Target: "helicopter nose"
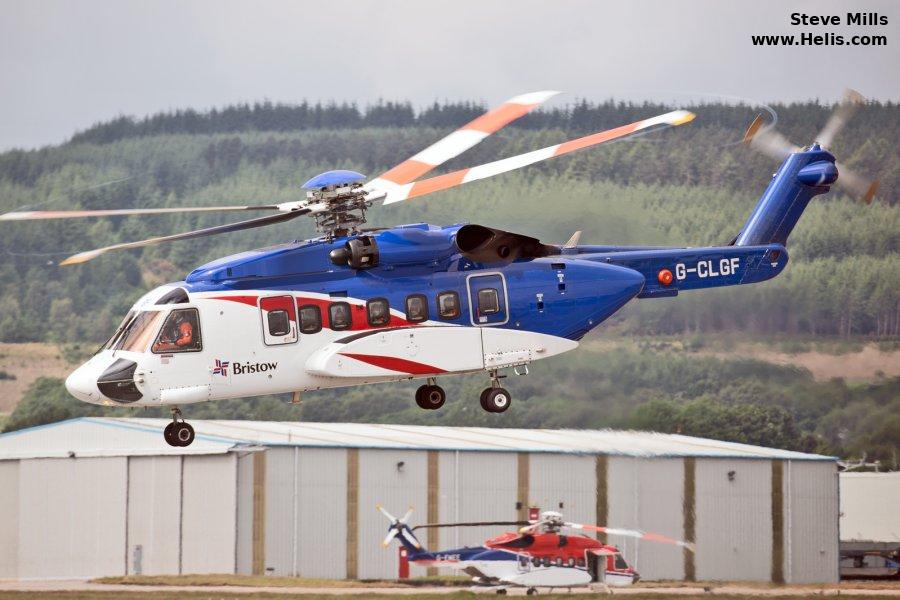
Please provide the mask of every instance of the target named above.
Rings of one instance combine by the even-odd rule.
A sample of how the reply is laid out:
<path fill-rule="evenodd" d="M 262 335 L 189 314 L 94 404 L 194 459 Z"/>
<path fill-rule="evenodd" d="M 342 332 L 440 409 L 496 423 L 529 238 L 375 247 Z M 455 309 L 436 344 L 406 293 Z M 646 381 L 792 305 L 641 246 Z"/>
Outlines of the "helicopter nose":
<path fill-rule="evenodd" d="M 102 396 L 99 391 L 97 384 L 97 378 L 100 370 L 90 363 L 87 363 L 79 367 L 68 376 L 65 383 L 66 388 L 72 396 L 82 401 L 92 403 L 96 403 L 102 400 Z"/>

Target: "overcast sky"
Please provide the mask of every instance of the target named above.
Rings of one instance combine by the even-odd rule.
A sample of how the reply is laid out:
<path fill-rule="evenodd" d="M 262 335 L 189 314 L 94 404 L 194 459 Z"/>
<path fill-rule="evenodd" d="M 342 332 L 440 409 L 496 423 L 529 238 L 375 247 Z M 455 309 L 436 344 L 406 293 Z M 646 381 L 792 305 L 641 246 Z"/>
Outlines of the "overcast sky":
<path fill-rule="evenodd" d="M 410 99 L 417 107 L 437 99 L 475 99 L 494 103 L 526 90 L 559 89 L 569 93 L 553 102 L 614 97 L 664 99 L 728 95 L 764 101 L 838 98 L 845 86 L 854 87 L 870 98 L 900 100 L 900 3 L 895 0 L 842 1 L 838 0 L 446 0 L 324 0 L 245 2 L 214 0 L 0 0 L 0 149 L 58 143 L 95 122 L 123 114 L 141 116 L 161 110 L 188 107 L 201 109 L 243 101 L 353 100 L 363 104 L 380 99 Z M 751 46 L 750 34 L 804 33 L 886 34 L 888 47 L 817 47 L 765 48 Z M 801 27 L 788 24 L 791 12 L 838 15 L 845 21 L 847 11 L 875 11 L 888 17 L 889 25 L 874 27 Z"/>

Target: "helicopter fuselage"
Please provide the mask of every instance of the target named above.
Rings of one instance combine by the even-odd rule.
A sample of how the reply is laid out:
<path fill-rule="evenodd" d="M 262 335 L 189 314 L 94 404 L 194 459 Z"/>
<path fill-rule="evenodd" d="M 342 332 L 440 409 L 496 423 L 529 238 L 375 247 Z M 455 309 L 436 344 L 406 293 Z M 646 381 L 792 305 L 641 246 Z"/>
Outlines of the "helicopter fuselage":
<path fill-rule="evenodd" d="M 384 230 L 371 235 L 296 242 L 227 257 L 197 268 L 182 281 L 159 287 L 141 298 L 103 349 L 67 379 L 69 391 L 84 401 L 108 405 L 155 406 L 329 388 L 522 366 L 578 347 L 578 340 L 636 297 L 676 296 L 678 290 L 746 283 L 770 278 L 782 270 L 787 257 L 782 246 L 767 246 L 678 249 L 579 246 L 571 248 L 545 247 L 536 258 L 528 255 L 526 241 L 502 237 L 515 259 L 478 262 L 485 249 L 460 251 L 456 236 L 464 225 L 441 227 L 418 224 Z M 345 256 L 352 241 L 365 237 L 368 247 L 358 256 Z M 360 257 L 369 257 L 364 267 L 352 263 Z M 659 274 L 665 269 L 671 276 L 669 282 Z"/>

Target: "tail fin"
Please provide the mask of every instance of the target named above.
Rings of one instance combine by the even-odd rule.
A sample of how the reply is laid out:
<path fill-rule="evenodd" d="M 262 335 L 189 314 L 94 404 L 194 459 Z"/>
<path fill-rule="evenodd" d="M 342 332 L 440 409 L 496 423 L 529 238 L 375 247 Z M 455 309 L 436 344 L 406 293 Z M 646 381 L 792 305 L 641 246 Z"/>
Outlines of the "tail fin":
<path fill-rule="evenodd" d="M 762 245 L 773 243 L 785 245 L 788 237 L 808 203 L 814 196 L 828 192 L 830 187 L 838 178 L 838 173 L 835 163 L 835 157 L 814 143 L 809 149 L 790 154 L 784 161 L 770 183 L 744 227 L 732 243 L 739 246 Z"/>

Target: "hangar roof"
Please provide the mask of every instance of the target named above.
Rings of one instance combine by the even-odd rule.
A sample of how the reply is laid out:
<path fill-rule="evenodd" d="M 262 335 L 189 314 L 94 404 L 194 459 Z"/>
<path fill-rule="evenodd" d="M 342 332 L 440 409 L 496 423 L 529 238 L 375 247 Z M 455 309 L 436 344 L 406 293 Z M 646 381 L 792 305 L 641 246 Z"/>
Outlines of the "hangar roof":
<path fill-rule="evenodd" d="M 172 448 L 164 442 L 162 431 L 169 419 L 119 418 L 100 418 L 84 417 L 0 435 L 0 459 L 64 456 L 100 456 L 198 454 L 215 454 L 258 446 L 278 446 L 391 449 L 401 449 L 602 454 L 641 457 L 702 457 L 810 460 L 835 461 L 834 457 L 802 453 L 672 434 L 615 430 L 519 429 L 344 423 L 284 422 L 225 420 L 189 420 L 197 434 L 195 442 L 187 448 Z"/>

